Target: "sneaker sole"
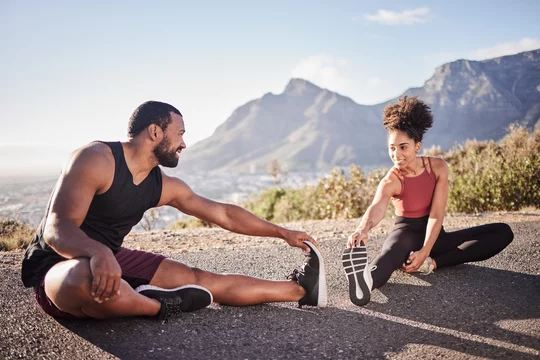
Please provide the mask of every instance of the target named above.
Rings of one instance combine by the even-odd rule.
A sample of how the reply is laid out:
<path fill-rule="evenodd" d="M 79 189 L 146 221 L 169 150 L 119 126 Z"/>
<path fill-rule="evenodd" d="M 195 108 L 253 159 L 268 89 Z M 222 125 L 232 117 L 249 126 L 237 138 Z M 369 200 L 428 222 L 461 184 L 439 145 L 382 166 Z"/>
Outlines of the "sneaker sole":
<path fill-rule="evenodd" d="M 364 277 L 365 270 L 368 265 L 367 249 L 363 242 L 362 242 L 360 247 L 348 248 L 344 250 L 342 257 L 342 265 L 348 281 L 349 287 L 349 295 L 352 302 L 358 306 L 365 306 L 370 300 L 370 290 Z"/>
<path fill-rule="evenodd" d="M 181 312 L 192 312 L 209 306 L 213 301 L 213 297 L 210 291 L 201 286 L 195 285 L 186 285 L 176 288 L 170 289 L 166 289 L 150 285 L 141 285 L 134 290 L 144 296 L 147 296 L 153 298 L 159 297 L 159 293 L 175 292 L 179 292 L 179 295 L 182 300 L 180 307 Z M 150 296 L 152 293 L 156 293 L 156 297 Z M 183 292 L 185 296 L 181 296 Z"/>
<path fill-rule="evenodd" d="M 324 262 L 321 254 L 317 247 L 310 242 L 304 241 L 317 256 L 319 261 L 319 269 L 318 288 L 318 292 L 317 307 L 327 307 L 327 287 L 326 282 Z"/>

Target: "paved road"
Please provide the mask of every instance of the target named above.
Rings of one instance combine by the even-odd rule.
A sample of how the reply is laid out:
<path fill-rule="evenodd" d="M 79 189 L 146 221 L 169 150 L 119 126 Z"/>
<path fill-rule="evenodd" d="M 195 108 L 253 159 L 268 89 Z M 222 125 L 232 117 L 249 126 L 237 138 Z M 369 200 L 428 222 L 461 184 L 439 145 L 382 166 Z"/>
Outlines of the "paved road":
<path fill-rule="evenodd" d="M 20 253 L 0 253 L 0 304 L 0 359 L 30 358 L 59 359 L 233 359 L 361 359 L 372 358 L 417 359 L 449 358 L 454 359 L 538 359 L 540 355 L 540 221 L 511 224 L 517 237 L 505 252 L 485 262 L 440 270 L 428 277 L 394 273 L 389 284 L 374 292 L 372 302 L 362 308 L 351 305 L 339 261 L 344 239 L 319 241 L 326 263 L 330 299 L 328 309 L 298 308 L 292 303 L 237 308 L 214 305 L 201 311 L 175 317 L 165 324 L 143 318 L 102 321 L 58 321 L 47 316 L 34 304 L 32 291 L 21 287 L 19 267 Z M 284 246 L 222 250 L 215 249 L 202 252 L 179 254 L 174 257 L 191 265 L 215 271 L 242 273 L 273 279 L 282 279 L 303 260 L 301 252 Z M 380 249 L 383 238 L 378 236 L 368 244 L 371 255 Z"/>

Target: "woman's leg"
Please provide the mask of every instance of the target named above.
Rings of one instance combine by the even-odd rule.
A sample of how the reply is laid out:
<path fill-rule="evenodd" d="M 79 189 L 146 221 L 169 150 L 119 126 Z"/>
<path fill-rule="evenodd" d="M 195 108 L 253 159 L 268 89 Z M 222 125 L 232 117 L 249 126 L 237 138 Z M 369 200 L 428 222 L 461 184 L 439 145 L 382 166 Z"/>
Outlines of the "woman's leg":
<path fill-rule="evenodd" d="M 372 263 L 371 266 L 375 265 L 378 267 L 371 272 L 373 283 L 373 288 L 378 288 L 386 284 L 393 272 L 401 267 L 408 257 L 411 251 L 416 251 L 421 248 L 424 240 L 424 234 L 403 229 L 394 230 L 385 241 L 381 252 Z"/>
<path fill-rule="evenodd" d="M 510 244 L 513 239 L 514 235 L 511 229 L 507 224 L 501 223 L 493 223 L 452 232 L 446 232 L 442 230 L 431 252 L 431 256 L 435 261 L 437 268 L 440 268 L 465 263 L 485 260 L 499 253 Z"/>

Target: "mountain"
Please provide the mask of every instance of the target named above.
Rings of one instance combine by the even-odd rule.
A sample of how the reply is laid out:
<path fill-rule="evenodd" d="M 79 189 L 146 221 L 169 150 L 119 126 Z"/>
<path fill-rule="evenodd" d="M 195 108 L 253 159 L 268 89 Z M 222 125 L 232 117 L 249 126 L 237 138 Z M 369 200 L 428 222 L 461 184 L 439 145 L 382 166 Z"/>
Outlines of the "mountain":
<path fill-rule="evenodd" d="M 364 166 L 374 166 L 389 162 L 385 143 L 386 137 L 382 124 L 382 110 L 387 104 L 395 102 L 403 95 L 415 95 L 430 105 L 434 116 L 434 125 L 424 138 L 424 146 L 428 147 L 435 144 L 447 149 L 455 143 L 474 138 L 481 140 L 502 138 L 509 123 L 518 121 L 530 127 L 535 126 L 540 117 L 540 49 L 514 55 L 481 61 L 460 60 L 445 64 L 437 68 L 434 74 L 422 87 L 409 89 L 399 97 L 380 104 L 368 106 L 358 104 L 349 98 L 322 88 L 302 79 L 291 79 L 282 94 L 268 93 L 237 108 L 227 120 L 209 137 L 188 148 L 183 154 L 179 168 L 183 171 L 229 171 L 246 172 L 254 168 L 263 172 L 266 165 L 273 160 L 290 170 L 309 170 L 348 165 L 354 163 Z"/>

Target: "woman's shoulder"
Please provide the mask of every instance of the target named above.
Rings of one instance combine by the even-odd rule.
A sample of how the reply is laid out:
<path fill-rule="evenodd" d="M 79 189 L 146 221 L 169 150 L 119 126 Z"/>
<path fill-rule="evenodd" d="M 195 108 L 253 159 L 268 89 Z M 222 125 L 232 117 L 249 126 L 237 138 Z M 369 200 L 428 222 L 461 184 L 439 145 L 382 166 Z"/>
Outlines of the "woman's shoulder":
<path fill-rule="evenodd" d="M 388 170 L 387 174 L 383 177 L 382 181 L 390 182 L 395 181 L 400 181 L 400 179 L 403 179 L 403 176 L 400 171 L 396 166 L 394 166 Z"/>
<path fill-rule="evenodd" d="M 439 157 L 428 156 L 424 156 L 425 159 L 429 161 L 432 170 L 437 176 L 448 173 L 448 165 L 446 161 L 443 158 Z"/>
<path fill-rule="evenodd" d="M 424 158 L 430 162 L 434 168 L 441 167 L 447 167 L 447 163 L 446 162 L 443 158 L 439 157 L 429 156 L 423 156 Z"/>
<path fill-rule="evenodd" d="M 390 168 L 385 175 L 380 181 L 377 189 L 377 193 L 379 193 L 389 197 L 395 196 L 401 192 L 402 183 L 396 172 L 394 168 Z"/>

